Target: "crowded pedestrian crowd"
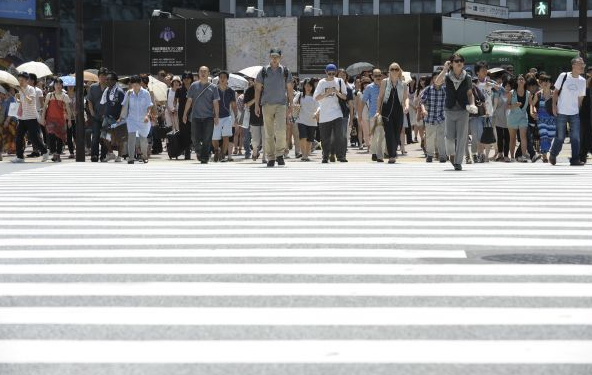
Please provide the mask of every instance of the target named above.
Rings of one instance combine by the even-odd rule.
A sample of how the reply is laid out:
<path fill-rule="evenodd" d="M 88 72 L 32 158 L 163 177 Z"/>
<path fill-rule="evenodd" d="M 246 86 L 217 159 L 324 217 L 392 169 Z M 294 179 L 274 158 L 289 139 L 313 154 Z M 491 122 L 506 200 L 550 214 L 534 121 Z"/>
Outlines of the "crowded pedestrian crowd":
<path fill-rule="evenodd" d="M 203 65 L 196 74 L 187 72 L 177 77 L 162 71 L 155 78 L 144 74 L 123 78 L 103 67 L 98 72 L 98 82 L 85 86 L 84 124 L 78 124 L 75 86 L 66 86 L 60 78 L 40 80 L 33 74 L 22 72 L 18 75 L 19 87 L 0 86 L 0 158 L 10 156 L 13 163 L 21 163 L 30 157 L 59 163 L 67 148 L 68 158 L 74 159 L 76 126 L 85 126 L 85 153 L 92 162 L 148 162 L 151 155 L 166 152 L 171 159 L 191 160 L 193 155 L 201 163 L 233 161 L 239 158 L 265 163 L 268 167 L 285 166 L 285 158 L 296 158 L 303 162 L 346 163 L 348 153 L 354 150 L 368 154 L 368 162 L 393 164 L 408 153 L 408 146 L 418 143 L 426 162 L 451 163 L 457 171 L 465 164 L 496 162 L 542 162 L 554 165 L 568 136 L 571 148 L 570 166 L 584 165 L 592 149 L 591 104 L 592 69 L 588 69 L 584 78 L 585 62 L 576 56 L 571 62 L 571 70 L 552 77 L 541 71 L 515 72 L 489 68 L 486 62 L 477 62 L 472 71 L 466 70 L 463 56 L 454 53 L 441 69 L 428 76 L 411 76 L 395 61 L 384 70 L 375 69 L 352 76 L 330 63 L 325 67 L 325 77 L 300 79 L 281 63 L 281 49 L 270 49 L 269 63 L 250 76 L 244 76 L 248 84 L 237 89 L 228 83 L 232 75 L 224 71 L 213 72 Z M 148 85 L 153 78 L 166 85 L 166 96 L 158 101 Z M 32 152 L 25 156 L 26 145 L 31 145 Z"/>

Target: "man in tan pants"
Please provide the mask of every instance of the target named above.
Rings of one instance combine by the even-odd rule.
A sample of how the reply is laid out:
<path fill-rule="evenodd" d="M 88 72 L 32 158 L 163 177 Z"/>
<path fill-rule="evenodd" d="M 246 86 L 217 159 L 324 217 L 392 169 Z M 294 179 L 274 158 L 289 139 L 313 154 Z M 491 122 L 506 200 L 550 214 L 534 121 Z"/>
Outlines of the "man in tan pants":
<path fill-rule="evenodd" d="M 255 102 L 255 112 L 258 117 L 261 112 L 260 102 L 262 107 L 263 117 L 265 132 L 265 148 L 267 155 L 267 167 L 274 167 L 276 162 L 281 166 L 286 165 L 283 157 L 286 146 L 286 116 L 291 116 L 293 97 L 293 93 L 292 76 L 288 69 L 280 64 L 281 58 L 281 50 L 277 48 L 270 49 L 270 64 L 264 67 L 259 73 L 256 79 Z"/>

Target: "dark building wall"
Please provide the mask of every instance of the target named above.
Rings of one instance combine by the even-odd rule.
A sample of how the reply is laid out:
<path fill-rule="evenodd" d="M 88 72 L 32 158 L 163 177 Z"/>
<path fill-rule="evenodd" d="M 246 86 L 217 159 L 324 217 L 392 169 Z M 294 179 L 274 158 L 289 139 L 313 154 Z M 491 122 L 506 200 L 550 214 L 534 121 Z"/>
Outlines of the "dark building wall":
<path fill-rule="evenodd" d="M 98 68 L 104 60 L 101 52 L 103 44 L 102 39 L 105 34 L 101 27 L 105 21 L 130 21 L 145 20 L 151 17 L 152 11 L 156 9 L 171 12 L 175 7 L 202 10 L 219 11 L 219 2 L 214 0 L 102 0 L 84 0 L 84 47 L 86 54 L 86 66 Z M 59 50 L 60 56 L 58 69 L 62 72 L 70 72 L 74 70 L 75 52 L 75 0 L 60 0 L 60 46 Z"/>

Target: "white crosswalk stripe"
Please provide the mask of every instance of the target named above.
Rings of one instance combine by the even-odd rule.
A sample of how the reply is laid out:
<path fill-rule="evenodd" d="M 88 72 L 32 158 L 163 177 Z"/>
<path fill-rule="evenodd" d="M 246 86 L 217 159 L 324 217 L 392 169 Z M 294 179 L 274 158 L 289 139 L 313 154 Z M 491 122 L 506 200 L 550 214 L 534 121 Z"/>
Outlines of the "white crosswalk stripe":
<path fill-rule="evenodd" d="M 442 374 L 465 373 L 494 374 L 592 374 L 592 192 L 592 171 L 540 165 L 480 165 L 455 174 L 440 165 L 406 164 L 393 166 L 370 164 L 329 165 L 289 163 L 286 168 L 269 169 L 254 165 L 151 164 L 145 165 L 69 164 L 19 171 L 0 177 L 0 374 L 278 374 Z"/>

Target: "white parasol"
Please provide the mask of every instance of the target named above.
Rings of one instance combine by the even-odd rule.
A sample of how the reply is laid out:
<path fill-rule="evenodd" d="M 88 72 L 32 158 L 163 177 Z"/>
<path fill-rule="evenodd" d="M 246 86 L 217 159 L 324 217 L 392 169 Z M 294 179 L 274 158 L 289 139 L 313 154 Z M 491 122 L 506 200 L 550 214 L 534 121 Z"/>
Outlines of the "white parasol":
<path fill-rule="evenodd" d="M 263 67 L 261 66 L 252 66 L 239 71 L 238 73 L 244 76 L 251 78 L 256 79 L 257 76 L 261 71 Z"/>
<path fill-rule="evenodd" d="M 2 83 L 6 84 L 10 86 L 17 87 L 19 84 L 17 79 L 11 74 L 5 71 L 0 71 L 0 84 Z"/>
<path fill-rule="evenodd" d="M 166 102 L 167 100 L 167 90 L 168 88 L 166 84 L 162 82 L 151 76 L 149 76 L 148 90 L 152 92 L 153 92 L 155 100 L 158 102 Z"/>
<path fill-rule="evenodd" d="M 231 88 L 235 90 L 246 90 L 248 87 L 248 80 L 243 77 L 237 74 L 231 74 L 229 75 L 228 86 Z M 217 85 L 220 78 L 216 77 L 212 80 L 212 83 Z"/>
<path fill-rule="evenodd" d="M 39 78 L 49 76 L 53 74 L 48 66 L 41 62 L 30 61 L 21 65 L 16 68 L 18 72 L 25 72 L 31 74 L 31 73 L 35 74 Z"/>

